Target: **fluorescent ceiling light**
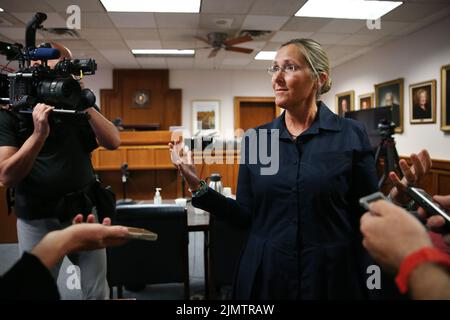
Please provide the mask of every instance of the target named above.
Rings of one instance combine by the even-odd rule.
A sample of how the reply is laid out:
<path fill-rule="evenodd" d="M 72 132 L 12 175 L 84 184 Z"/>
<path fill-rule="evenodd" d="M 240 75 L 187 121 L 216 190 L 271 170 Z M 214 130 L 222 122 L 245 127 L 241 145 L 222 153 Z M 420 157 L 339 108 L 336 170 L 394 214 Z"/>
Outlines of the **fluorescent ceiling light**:
<path fill-rule="evenodd" d="M 199 13 L 200 11 L 201 0 L 101 0 L 102 4 L 108 12 L 156 12 Z"/>
<path fill-rule="evenodd" d="M 294 16 L 330 18 L 347 19 L 352 19 L 375 20 L 386 14 L 402 4 L 404 3 L 400 1 L 381 1 L 349 0 L 308 0 L 298 11 Z"/>
<path fill-rule="evenodd" d="M 167 49 L 132 49 L 132 53 L 137 57 L 193 57 L 195 53 L 195 50 L 189 50 Z"/>
<path fill-rule="evenodd" d="M 270 60 L 270 61 L 274 60 L 276 53 L 276 51 L 260 51 L 255 57 L 254 59 L 257 60 Z"/>

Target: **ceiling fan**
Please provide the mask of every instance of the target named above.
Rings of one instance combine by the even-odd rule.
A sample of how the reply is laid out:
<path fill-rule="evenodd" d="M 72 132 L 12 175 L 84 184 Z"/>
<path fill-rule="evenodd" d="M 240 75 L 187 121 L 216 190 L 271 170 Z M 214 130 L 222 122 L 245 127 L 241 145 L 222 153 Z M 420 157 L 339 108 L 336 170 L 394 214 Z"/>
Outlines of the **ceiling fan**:
<path fill-rule="evenodd" d="M 212 48 L 212 50 L 208 56 L 208 58 L 212 58 L 216 56 L 219 50 L 223 48 L 227 51 L 232 51 L 242 53 L 250 54 L 254 50 L 248 48 L 238 47 L 234 46 L 234 45 L 246 42 L 253 40 L 251 36 L 247 34 L 236 38 L 227 39 L 228 35 L 222 32 L 212 32 L 207 34 L 207 38 L 196 36 L 194 37 L 197 39 L 208 44 L 209 46 L 203 48 Z"/>

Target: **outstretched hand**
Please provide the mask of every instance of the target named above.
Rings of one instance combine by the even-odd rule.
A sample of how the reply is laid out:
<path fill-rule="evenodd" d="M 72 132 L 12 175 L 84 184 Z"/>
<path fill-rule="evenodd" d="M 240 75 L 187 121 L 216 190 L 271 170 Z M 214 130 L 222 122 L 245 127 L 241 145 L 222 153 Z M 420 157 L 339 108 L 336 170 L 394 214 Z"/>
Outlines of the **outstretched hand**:
<path fill-rule="evenodd" d="M 197 174 L 197 172 L 194 163 L 193 155 L 191 151 L 185 151 L 181 142 L 170 142 L 169 146 L 171 157 L 172 162 L 176 168 L 180 171 L 187 184 L 192 188 L 196 188 L 199 185 L 200 179 Z"/>
<path fill-rule="evenodd" d="M 390 192 L 390 195 L 394 202 L 401 205 L 405 204 L 409 201 L 409 197 L 406 193 L 406 188 L 409 186 L 413 186 L 420 182 L 423 178 L 429 171 L 431 167 L 432 163 L 430 156 L 427 150 L 423 149 L 419 154 L 411 154 L 410 158 L 412 162 L 412 166 L 409 166 L 406 160 L 402 159 L 398 162 L 404 178 L 400 179 L 395 172 L 390 172 L 389 177 L 394 185 Z"/>

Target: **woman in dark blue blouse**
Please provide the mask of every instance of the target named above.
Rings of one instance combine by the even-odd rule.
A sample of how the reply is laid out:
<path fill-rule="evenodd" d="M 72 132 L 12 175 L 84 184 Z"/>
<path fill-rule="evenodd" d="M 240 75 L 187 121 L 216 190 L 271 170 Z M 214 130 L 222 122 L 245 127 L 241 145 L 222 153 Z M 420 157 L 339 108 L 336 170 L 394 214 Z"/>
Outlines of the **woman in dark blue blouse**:
<path fill-rule="evenodd" d="M 268 70 L 271 75 L 276 105 L 283 107 L 286 111 L 272 122 L 248 131 L 243 137 L 236 200 L 225 197 L 209 188 L 198 177 L 193 166 L 185 159 L 175 160 L 175 164 L 182 172 L 193 193 L 193 205 L 231 222 L 249 227 L 249 237 L 241 256 L 234 286 L 234 297 L 238 299 L 338 299 L 367 297 L 367 275 L 364 263 L 365 253 L 362 248 L 359 227 L 359 219 L 364 210 L 358 204 L 358 199 L 377 190 L 377 180 L 375 162 L 366 132 L 360 123 L 334 115 L 324 103 L 317 99 L 331 88 L 328 58 L 319 43 L 309 39 L 297 39 L 284 44 L 279 49 L 272 65 Z M 394 172 L 389 177 L 396 185 L 391 192 L 393 199 L 399 202 L 405 202 L 402 191 L 407 182 L 414 183 L 430 168 L 429 154 L 425 151 L 418 155 L 412 155 L 413 163 L 411 169 L 403 159 L 400 165 L 405 177 L 401 182 Z M 172 156 L 176 159 L 178 148 L 171 144 Z"/>

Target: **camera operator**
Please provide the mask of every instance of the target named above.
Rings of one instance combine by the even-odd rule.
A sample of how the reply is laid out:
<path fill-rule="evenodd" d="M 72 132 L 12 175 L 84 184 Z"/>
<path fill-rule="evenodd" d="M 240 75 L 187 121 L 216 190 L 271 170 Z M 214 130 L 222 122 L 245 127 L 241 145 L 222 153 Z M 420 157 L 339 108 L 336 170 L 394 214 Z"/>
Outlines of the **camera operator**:
<path fill-rule="evenodd" d="M 413 299 L 450 299 L 450 256 L 434 247 L 425 227 L 414 217 L 405 210 L 386 201 L 378 201 L 370 205 L 370 211 L 362 215 L 360 228 L 364 236 L 363 245 L 377 261 L 383 264 L 386 268 L 398 273 L 396 281 L 399 288 L 403 293 L 409 292 Z M 442 216 L 432 216 L 427 219 L 427 227 L 434 231 L 444 233 L 444 241 L 450 246 L 450 233 L 443 228 L 445 221 Z M 446 196 L 434 196 L 434 201 L 438 202 L 444 209 L 450 210 L 450 195 Z M 426 218 L 425 212 L 421 207 L 419 211 L 422 218 Z"/>
<path fill-rule="evenodd" d="M 49 232 L 67 227 L 76 214 L 81 213 L 86 217 L 96 204 L 95 198 L 91 196 L 96 181 L 91 161 L 91 152 L 100 145 L 111 150 L 116 149 L 120 144 L 120 138 L 117 129 L 93 107 L 85 108 L 90 119 L 76 122 L 61 120 L 52 114 L 53 106 L 40 103 L 34 107 L 31 118 L 26 122 L 13 111 L 0 111 L 0 182 L 7 187 L 15 187 L 15 212 L 17 216 L 17 228 L 20 252 L 29 251 Z M 83 252 L 69 257 L 72 262 L 80 267 L 82 295 L 84 299 L 105 299 L 108 295 L 108 288 L 106 280 L 106 253 L 104 249 L 90 252 Z M 52 47 L 59 49 L 61 53 L 60 60 L 72 58 L 69 50 L 60 44 L 52 43 Z M 52 268 L 53 277 L 57 278 L 61 263 Z M 58 60 L 49 60 L 47 64 L 53 68 Z"/>

